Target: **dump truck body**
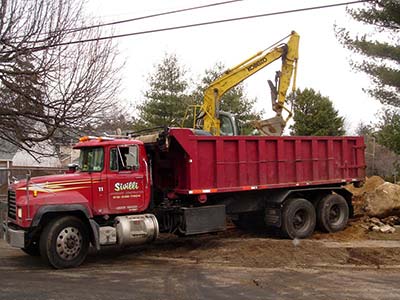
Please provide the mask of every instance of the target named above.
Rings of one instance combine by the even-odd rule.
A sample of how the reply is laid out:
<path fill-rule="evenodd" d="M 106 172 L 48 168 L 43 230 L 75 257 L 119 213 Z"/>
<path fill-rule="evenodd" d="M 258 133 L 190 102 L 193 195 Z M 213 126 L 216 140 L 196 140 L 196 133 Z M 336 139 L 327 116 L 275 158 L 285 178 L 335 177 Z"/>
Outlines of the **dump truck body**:
<path fill-rule="evenodd" d="M 153 172 L 156 186 L 166 190 L 171 189 L 178 194 L 193 194 L 233 192 L 252 190 L 300 187 L 358 182 L 364 180 L 365 174 L 364 141 L 362 137 L 274 137 L 244 136 L 222 137 L 195 135 L 190 129 L 171 129 L 166 137 L 168 141 L 168 148 L 165 156 L 157 156 L 153 164 L 155 168 Z"/>

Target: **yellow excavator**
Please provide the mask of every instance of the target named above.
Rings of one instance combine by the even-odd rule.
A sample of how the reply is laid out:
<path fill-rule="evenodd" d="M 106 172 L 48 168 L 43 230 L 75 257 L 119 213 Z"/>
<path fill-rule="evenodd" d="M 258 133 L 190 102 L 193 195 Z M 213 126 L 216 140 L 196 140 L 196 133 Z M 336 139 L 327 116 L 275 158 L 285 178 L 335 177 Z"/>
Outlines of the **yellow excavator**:
<path fill-rule="evenodd" d="M 196 127 L 209 132 L 213 135 L 240 135 L 239 127 L 233 115 L 219 110 L 221 98 L 225 93 L 249 77 L 278 59 L 282 57 L 282 66 L 280 71 L 278 71 L 275 80 L 275 84 L 268 80 L 271 91 L 272 108 L 276 115 L 272 118 L 251 123 L 263 135 L 278 136 L 282 134 L 287 122 L 291 118 L 292 113 L 285 105 L 286 94 L 293 75 L 293 81 L 292 88 L 294 92 L 296 85 L 296 76 L 298 56 L 299 40 L 299 35 L 293 30 L 291 34 L 267 49 L 259 52 L 238 65 L 226 71 L 208 86 L 204 93 L 204 101 L 200 108 L 200 112 L 195 119 Z M 283 118 L 282 113 L 285 110 L 288 114 L 287 118 Z M 281 42 L 288 39 L 286 43 Z"/>

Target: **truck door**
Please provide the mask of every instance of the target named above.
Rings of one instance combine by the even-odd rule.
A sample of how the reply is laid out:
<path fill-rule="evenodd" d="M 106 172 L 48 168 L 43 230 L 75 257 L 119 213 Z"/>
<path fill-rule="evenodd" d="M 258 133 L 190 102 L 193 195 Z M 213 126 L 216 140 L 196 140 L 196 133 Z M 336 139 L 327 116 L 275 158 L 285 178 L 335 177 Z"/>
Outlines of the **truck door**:
<path fill-rule="evenodd" d="M 136 145 L 122 145 L 110 148 L 110 155 L 109 170 L 107 178 L 108 184 L 108 204 L 110 213 L 140 212 L 146 209 L 145 205 L 146 179 L 146 173 L 145 166 L 141 165 L 139 155 L 139 147 Z"/>
<path fill-rule="evenodd" d="M 104 151 L 103 147 L 87 147 L 83 148 L 80 148 L 80 153 L 79 164 L 81 172 L 80 173 L 80 190 L 84 197 L 90 201 L 94 215 L 103 214 L 107 209 L 107 196 L 106 192 L 107 184 L 104 169 Z"/>

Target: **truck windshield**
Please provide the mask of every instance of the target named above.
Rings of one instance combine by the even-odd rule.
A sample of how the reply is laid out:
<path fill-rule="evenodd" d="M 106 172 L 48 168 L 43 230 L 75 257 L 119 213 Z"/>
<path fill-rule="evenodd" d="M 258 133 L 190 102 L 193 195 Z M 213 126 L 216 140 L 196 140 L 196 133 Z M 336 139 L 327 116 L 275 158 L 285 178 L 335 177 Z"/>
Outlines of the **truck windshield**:
<path fill-rule="evenodd" d="M 104 153 L 103 148 L 99 147 L 97 148 L 82 148 L 80 149 L 80 153 L 79 164 L 81 171 L 86 172 L 99 172 L 103 170 L 104 160 Z"/>

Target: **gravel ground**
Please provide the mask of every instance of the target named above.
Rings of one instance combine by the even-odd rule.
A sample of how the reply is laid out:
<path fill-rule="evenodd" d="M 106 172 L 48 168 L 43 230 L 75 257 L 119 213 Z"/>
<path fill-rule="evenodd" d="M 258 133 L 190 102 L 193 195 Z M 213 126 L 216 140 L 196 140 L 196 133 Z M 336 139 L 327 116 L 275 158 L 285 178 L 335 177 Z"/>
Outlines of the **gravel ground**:
<path fill-rule="evenodd" d="M 54 270 L 44 265 L 40 258 L 30 257 L 0 241 L 0 292 L 2 300 L 21 299 L 55 299 L 59 300 L 90 299 L 275 299 L 399 299 L 400 288 L 398 284 L 400 277 L 400 239 L 395 235 L 388 236 L 374 235 L 372 240 L 368 232 L 360 230 L 358 221 L 354 221 L 342 234 L 334 235 L 317 233 L 310 239 L 298 241 L 284 240 L 265 233 L 248 233 L 232 228 L 222 233 L 182 238 L 166 235 L 155 243 L 122 250 L 111 247 L 98 253 L 92 252 L 85 263 L 79 268 L 64 270 Z"/>

